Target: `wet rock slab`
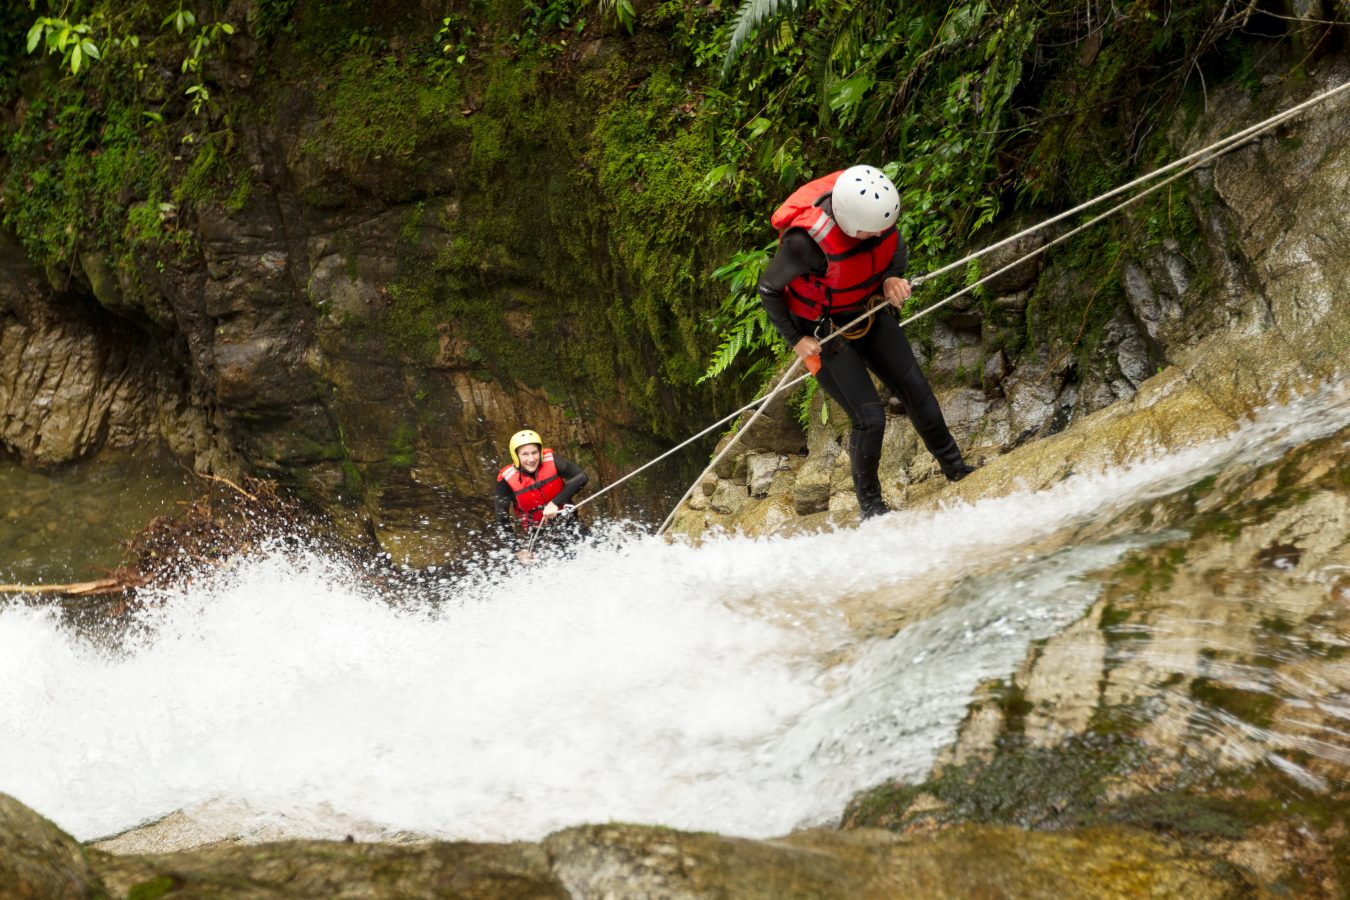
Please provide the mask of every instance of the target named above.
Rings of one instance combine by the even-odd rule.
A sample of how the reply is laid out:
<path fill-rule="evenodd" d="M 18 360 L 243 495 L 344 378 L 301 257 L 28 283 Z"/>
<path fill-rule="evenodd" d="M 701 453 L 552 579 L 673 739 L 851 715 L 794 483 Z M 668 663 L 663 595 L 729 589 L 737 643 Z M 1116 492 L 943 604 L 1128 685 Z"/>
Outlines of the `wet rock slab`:
<path fill-rule="evenodd" d="M 1012 896 L 1146 896 L 1223 897 L 1241 893 L 1251 886 L 1229 867 L 1135 829 L 1094 828 L 1075 833 L 1027 833 L 1014 828 L 967 826 L 938 834 L 900 835 L 877 829 L 802 832 L 777 840 L 761 841 L 635 825 L 591 825 L 558 831 L 540 843 L 488 844 L 432 842 L 404 845 L 303 841 L 210 847 L 191 852 L 123 857 L 85 849 L 50 822 L 12 798 L 0 794 L 0 878 L 8 897 L 414 897 L 513 898 L 622 897 L 854 898 Z"/>

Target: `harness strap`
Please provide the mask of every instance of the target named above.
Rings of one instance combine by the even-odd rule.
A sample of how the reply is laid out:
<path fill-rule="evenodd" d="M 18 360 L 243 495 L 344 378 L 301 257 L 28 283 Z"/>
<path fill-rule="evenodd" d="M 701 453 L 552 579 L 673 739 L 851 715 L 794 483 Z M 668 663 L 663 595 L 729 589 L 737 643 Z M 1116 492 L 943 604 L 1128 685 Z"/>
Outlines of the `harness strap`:
<path fill-rule="evenodd" d="M 823 316 L 816 321 L 812 336 L 823 342 L 835 334 L 851 341 L 860 339 L 869 333 L 876 315 L 880 310 L 875 310 L 851 328 L 839 328 L 829 319 Z M 835 344 L 833 349 L 837 351 L 842 345 Z M 869 298 L 869 303 L 876 298 Z"/>

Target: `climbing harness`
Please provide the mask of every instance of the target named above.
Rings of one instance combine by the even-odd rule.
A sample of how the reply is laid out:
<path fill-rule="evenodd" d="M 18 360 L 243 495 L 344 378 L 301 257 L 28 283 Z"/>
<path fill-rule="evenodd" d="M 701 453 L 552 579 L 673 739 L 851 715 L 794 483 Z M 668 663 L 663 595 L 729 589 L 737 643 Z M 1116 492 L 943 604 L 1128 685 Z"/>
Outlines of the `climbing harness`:
<path fill-rule="evenodd" d="M 1169 173 L 1167 177 L 1059 236 L 900 322 L 903 327 L 936 310 L 1061 243 L 1258 136 L 1293 118 L 1305 110 L 1350 90 L 1350 80 L 1247 128 L 1241 130 L 1160 168 L 933 271 L 910 279 L 912 288 L 964 266 L 973 261 Z M 572 509 L 578 509 L 749 411 L 755 411 L 717 454 L 675 505 L 656 533 L 663 533 L 708 471 L 712 470 L 750 428 L 776 396 L 811 377 L 811 372 L 792 378 L 804 361 L 797 357 L 770 392 L 750 402 L 579 502 Z M 822 345 L 847 332 L 888 304 L 885 300 L 819 340 Z M 820 359 L 813 357 L 817 371 Z"/>
<path fill-rule="evenodd" d="M 865 317 L 865 322 L 852 328 L 846 328 L 836 327 L 827 320 L 817 323 L 814 335 L 817 339 L 823 341 L 828 340 L 831 335 L 837 334 L 847 340 L 851 341 L 860 339 L 870 332 L 875 318 L 874 314 L 870 314 Z M 822 337 L 820 333 L 822 328 L 828 328 L 827 336 Z M 886 304 L 873 308 L 874 313 Z"/>

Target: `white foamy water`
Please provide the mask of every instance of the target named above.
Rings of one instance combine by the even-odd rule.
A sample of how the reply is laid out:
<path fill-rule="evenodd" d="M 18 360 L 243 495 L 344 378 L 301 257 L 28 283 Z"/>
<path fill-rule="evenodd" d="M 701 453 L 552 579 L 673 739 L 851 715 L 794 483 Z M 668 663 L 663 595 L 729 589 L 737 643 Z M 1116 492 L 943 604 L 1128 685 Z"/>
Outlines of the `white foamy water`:
<path fill-rule="evenodd" d="M 111 834 L 172 812 L 185 810 L 199 841 L 242 835 L 379 838 L 400 831 L 467 839 L 533 839 L 570 824 L 623 820 L 752 836 L 773 835 L 836 817 L 853 792 L 898 775 L 920 779 L 952 738 L 979 681 L 1013 672 L 1032 641 L 1052 635 L 1081 616 L 1098 593 L 1091 574 L 1158 536 L 1125 538 L 1030 558 L 1024 547 L 1060 530 L 1169 492 L 1237 462 L 1276 458 L 1288 447 L 1332 432 L 1350 420 L 1344 388 L 1264 414 L 1223 441 L 1114 471 L 1074 477 L 1049 490 L 920 513 L 897 513 L 853 530 L 787 539 L 719 538 L 697 548 L 646 538 L 586 550 L 574 560 L 448 589 L 445 596 L 392 603 L 359 575 L 313 554 L 265 552 L 183 588 L 138 614 L 136 633 L 113 650 L 67 628 L 50 611 L 14 604 L 0 608 L 0 791 L 13 794 L 83 840 Z M 861 595 L 901 609 L 936 579 L 977 569 L 933 612 L 886 638 L 862 638 L 849 624 L 846 608 Z"/>

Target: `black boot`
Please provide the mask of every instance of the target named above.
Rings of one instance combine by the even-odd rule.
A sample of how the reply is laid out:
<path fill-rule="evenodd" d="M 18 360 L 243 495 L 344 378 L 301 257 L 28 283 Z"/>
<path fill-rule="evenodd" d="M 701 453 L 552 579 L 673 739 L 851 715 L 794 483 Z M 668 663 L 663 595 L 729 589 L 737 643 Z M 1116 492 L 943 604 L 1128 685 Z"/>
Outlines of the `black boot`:
<path fill-rule="evenodd" d="M 859 503 L 861 520 L 866 520 L 876 516 L 883 515 L 891 511 L 883 499 L 881 493 L 881 487 L 878 479 L 875 474 L 869 475 L 855 473 L 853 477 L 856 497 Z"/>
<path fill-rule="evenodd" d="M 942 473 L 948 481 L 953 482 L 960 481 L 968 475 L 975 471 L 975 467 L 958 458 L 957 462 L 951 465 L 943 464 L 941 466 Z"/>

